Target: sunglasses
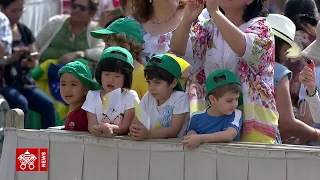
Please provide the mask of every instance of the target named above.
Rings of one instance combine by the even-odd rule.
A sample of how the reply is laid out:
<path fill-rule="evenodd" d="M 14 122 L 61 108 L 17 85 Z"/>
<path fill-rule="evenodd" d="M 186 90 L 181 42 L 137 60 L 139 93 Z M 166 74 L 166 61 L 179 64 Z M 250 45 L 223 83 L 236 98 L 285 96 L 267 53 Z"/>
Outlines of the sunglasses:
<path fill-rule="evenodd" d="M 89 9 L 89 8 L 83 5 L 79 5 L 79 4 L 72 3 L 71 6 L 72 10 L 76 10 L 77 9 L 83 12 L 90 10 Z"/>

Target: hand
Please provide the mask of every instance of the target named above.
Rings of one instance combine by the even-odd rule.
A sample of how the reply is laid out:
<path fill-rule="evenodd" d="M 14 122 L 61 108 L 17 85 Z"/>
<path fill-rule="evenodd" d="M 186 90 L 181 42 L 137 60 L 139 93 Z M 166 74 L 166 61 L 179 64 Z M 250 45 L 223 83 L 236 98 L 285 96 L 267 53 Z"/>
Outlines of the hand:
<path fill-rule="evenodd" d="M 201 140 L 199 135 L 187 135 L 182 138 L 182 143 L 185 147 L 189 149 L 193 149 L 197 147 L 200 143 L 201 145 Z"/>
<path fill-rule="evenodd" d="M 109 134 L 113 134 L 113 129 L 112 125 L 108 123 L 103 123 L 105 124 L 100 125 L 100 130 L 104 133 Z"/>
<path fill-rule="evenodd" d="M 29 48 L 28 50 L 28 47 L 16 47 L 15 49 L 14 47 L 14 52 L 11 57 L 12 57 L 11 60 L 13 62 L 14 62 L 20 59 L 21 55 L 22 55 L 27 52 L 28 52 Z"/>
<path fill-rule="evenodd" d="M 140 124 L 132 124 L 130 127 L 130 134 L 133 140 L 142 140 L 150 138 L 150 132 L 144 125 Z"/>
<path fill-rule="evenodd" d="M 66 64 L 73 61 L 73 60 L 77 58 L 84 57 L 84 52 L 82 51 L 77 51 L 75 52 L 71 52 L 64 55 L 59 58 L 59 61 L 62 63 Z"/>
<path fill-rule="evenodd" d="M 219 10 L 219 0 L 206 0 L 206 7 L 211 17 L 216 11 L 217 13 Z"/>
<path fill-rule="evenodd" d="M 315 79 L 315 75 L 313 71 L 307 66 L 305 66 L 301 72 L 299 74 L 299 82 L 305 85 L 309 94 L 313 94 L 311 93 L 315 92 L 316 86 Z"/>
<path fill-rule="evenodd" d="M 24 67 L 29 69 L 33 69 L 34 68 L 38 65 L 38 61 L 33 60 L 23 59 L 21 63 L 21 67 Z"/>
<path fill-rule="evenodd" d="M 112 21 L 112 20 L 116 18 L 117 17 L 113 17 L 112 13 L 113 12 L 109 10 L 105 10 L 105 11 L 101 13 L 99 20 L 99 23 L 101 27 L 103 27 L 108 23 Z"/>
<path fill-rule="evenodd" d="M 204 1 L 202 0 L 188 0 L 185 10 L 185 12 L 184 19 L 188 19 L 187 20 L 192 22 L 198 18 L 198 17 L 201 13 L 203 9 L 204 5 L 204 3 L 200 3 L 199 1 Z"/>
<path fill-rule="evenodd" d="M 98 125 L 94 125 L 91 133 L 95 136 L 100 136 L 102 133 L 100 127 Z"/>

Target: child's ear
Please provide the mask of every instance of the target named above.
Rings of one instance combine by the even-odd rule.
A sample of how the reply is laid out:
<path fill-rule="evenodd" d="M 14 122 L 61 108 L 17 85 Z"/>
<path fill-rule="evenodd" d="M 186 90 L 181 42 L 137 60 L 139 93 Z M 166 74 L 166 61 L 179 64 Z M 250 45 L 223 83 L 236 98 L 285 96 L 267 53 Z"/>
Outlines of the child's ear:
<path fill-rule="evenodd" d="M 176 77 L 170 85 L 171 88 L 177 87 L 176 86 L 178 82 L 178 79 Z"/>
<path fill-rule="evenodd" d="M 213 95 L 209 95 L 208 98 L 211 104 L 217 101 L 217 100 Z"/>

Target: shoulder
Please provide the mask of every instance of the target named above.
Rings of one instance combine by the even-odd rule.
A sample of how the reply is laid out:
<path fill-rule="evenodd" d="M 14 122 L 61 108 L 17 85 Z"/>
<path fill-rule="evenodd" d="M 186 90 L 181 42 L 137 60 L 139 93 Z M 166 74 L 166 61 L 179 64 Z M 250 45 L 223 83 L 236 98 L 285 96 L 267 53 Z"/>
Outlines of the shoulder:
<path fill-rule="evenodd" d="M 202 110 L 204 111 L 199 111 L 192 113 L 191 119 L 198 119 L 198 118 L 203 116 L 206 115 L 206 110 Z"/>
<path fill-rule="evenodd" d="M 100 97 L 101 90 L 89 90 L 87 94 L 87 97 L 89 97 L 93 99 L 97 98 L 101 98 Z"/>
<path fill-rule="evenodd" d="M 283 77 L 288 76 L 288 77 L 290 81 L 292 72 L 286 67 L 278 63 L 275 63 L 274 68 L 274 77 L 276 82 L 277 80 L 277 82 L 281 80 Z"/>
<path fill-rule="evenodd" d="M 6 15 L 1 12 L 0 13 L 0 18 L 1 22 L 0 20 L 1 23 L 0 24 L 7 23 L 9 23 L 9 21 Z"/>
<path fill-rule="evenodd" d="M 138 96 L 137 92 L 134 90 L 125 90 L 121 93 L 125 96 L 131 98 L 137 98 Z"/>
<path fill-rule="evenodd" d="M 188 98 L 188 96 L 185 92 L 181 91 L 174 91 L 171 96 L 170 98 L 178 99 L 183 98 Z"/>
<path fill-rule="evenodd" d="M 96 21 L 91 20 L 88 24 L 88 31 L 89 29 L 91 30 L 95 30 L 104 29 L 99 25 L 100 24 Z"/>
<path fill-rule="evenodd" d="M 71 15 L 60 14 L 58 15 L 56 15 L 50 18 L 49 21 L 51 23 L 64 23 L 70 16 Z"/>

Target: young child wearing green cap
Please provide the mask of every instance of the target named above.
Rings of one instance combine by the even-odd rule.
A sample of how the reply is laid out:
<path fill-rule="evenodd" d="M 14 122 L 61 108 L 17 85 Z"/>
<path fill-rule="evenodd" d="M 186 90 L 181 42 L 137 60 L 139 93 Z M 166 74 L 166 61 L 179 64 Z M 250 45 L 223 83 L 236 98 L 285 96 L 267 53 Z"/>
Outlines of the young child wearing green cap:
<path fill-rule="evenodd" d="M 81 107 L 85 101 L 88 90 L 96 90 L 101 89 L 101 86 L 96 82 L 92 80 L 92 75 L 90 70 L 87 65 L 83 64 L 84 63 L 78 61 L 74 61 L 67 64 L 61 68 L 58 72 L 60 79 L 60 92 L 61 96 L 66 103 L 70 105 L 70 110 L 66 117 L 65 126 L 65 130 L 84 131 L 88 131 L 88 120 L 86 115 L 86 111 L 84 111 Z"/>
<path fill-rule="evenodd" d="M 206 89 L 207 95 L 206 95 L 210 102 L 210 106 L 206 110 L 198 112 L 193 113 L 188 130 L 187 135 L 182 138 L 182 142 L 184 146 L 191 149 L 196 147 L 202 143 L 221 142 L 225 142 L 238 141 L 239 140 L 241 125 L 242 127 L 242 116 L 241 111 L 236 109 L 238 105 L 238 100 L 240 96 L 241 90 L 240 83 L 238 79 L 232 72 L 228 70 L 221 69 L 215 71 L 210 74 L 206 80 Z"/>
<path fill-rule="evenodd" d="M 149 91 L 145 94 L 140 103 L 141 107 L 150 118 L 150 131 L 135 117 L 130 127 L 130 134 L 133 140 L 139 140 L 157 138 L 172 138 L 181 137 L 184 135 L 189 119 L 189 99 L 186 93 L 184 92 L 179 80 L 181 76 L 181 69 L 177 61 L 167 54 L 159 54 L 151 58 L 147 64 L 144 73 L 147 80 L 148 88 Z"/>
<path fill-rule="evenodd" d="M 110 47 L 104 50 L 101 56 L 95 72 L 95 77 L 97 81 L 103 88 L 103 90 L 89 91 L 87 95 L 86 100 L 82 107 L 87 112 L 88 122 L 88 129 L 91 134 L 98 136 L 103 133 L 121 135 L 127 134 L 131 123 L 135 113 L 134 108 L 134 100 L 140 103 L 137 93 L 133 90 L 131 90 L 132 80 L 132 74 L 134 66 L 133 63 L 133 58 L 129 51 L 123 48 L 115 46 L 116 47 Z M 103 104 L 105 95 L 112 92 L 118 91 L 120 87 L 121 91 L 118 101 L 112 102 L 113 106 L 104 108 Z"/>
<path fill-rule="evenodd" d="M 137 92 L 140 100 L 148 90 L 147 84 L 144 75 L 144 67 L 141 63 L 140 58 L 142 54 L 143 49 L 142 45 L 143 39 L 143 33 L 139 24 L 135 21 L 131 19 L 125 18 L 121 18 L 116 20 L 112 23 L 105 29 L 93 31 L 91 32 L 91 36 L 95 38 L 103 39 L 106 48 L 113 46 L 119 46 L 124 48 L 128 50 L 132 54 L 134 61 L 133 80 L 131 89 Z"/>

